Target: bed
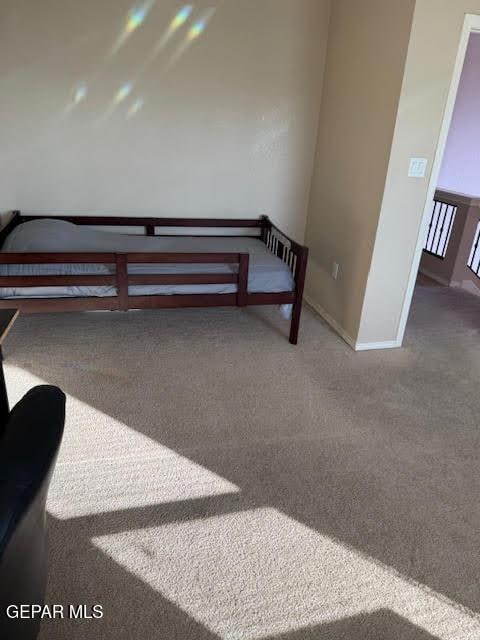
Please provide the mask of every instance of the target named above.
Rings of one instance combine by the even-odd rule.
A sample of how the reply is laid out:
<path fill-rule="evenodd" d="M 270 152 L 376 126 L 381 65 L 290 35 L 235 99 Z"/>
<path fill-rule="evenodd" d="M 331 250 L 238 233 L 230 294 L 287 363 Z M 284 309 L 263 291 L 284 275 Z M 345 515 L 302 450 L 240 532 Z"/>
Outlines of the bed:
<path fill-rule="evenodd" d="M 0 309 L 14 306 L 27 313 L 55 311 L 114 310 L 216 306 L 281 305 L 284 315 L 290 315 L 290 342 L 297 345 L 308 249 L 288 238 L 267 218 L 235 220 L 225 219 L 208 219 L 69 216 L 26 216 L 17 211 L 12 213 L 11 221 L 0 233 Z M 192 228 L 202 230 L 202 235 L 191 235 Z"/>

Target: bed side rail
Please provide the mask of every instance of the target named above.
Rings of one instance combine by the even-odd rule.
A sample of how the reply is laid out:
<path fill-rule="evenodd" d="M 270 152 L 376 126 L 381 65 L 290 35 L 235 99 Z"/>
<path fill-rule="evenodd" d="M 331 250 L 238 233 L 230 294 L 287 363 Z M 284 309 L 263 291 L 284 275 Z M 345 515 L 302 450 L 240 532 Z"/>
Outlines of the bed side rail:
<path fill-rule="evenodd" d="M 237 285 L 236 302 L 238 306 L 246 306 L 248 299 L 248 287 L 249 253 L 118 253 L 82 252 L 21 253 L 0 252 L 0 265 L 11 265 L 34 264 L 38 265 L 55 264 L 103 264 L 113 266 L 112 273 L 98 274 L 54 275 L 0 275 L 0 288 L 15 287 L 74 286 L 101 286 L 110 285 L 116 287 L 118 303 L 117 309 L 125 310 L 129 309 L 129 286 L 137 285 L 202 284 L 220 284 L 229 283 Z M 209 273 L 146 274 L 133 274 L 128 272 L 128 264 L 223 264 L 238 265 L 236 272 Z"/>
<path fill-rule="evenodd" d="M 53 219 L 66 221 L 79 225 L 95 226 L 134 227 L 143 227 L 146 236 L 154 236 L 157 228 L 208 228 L 212 229 L 216 228 L 255 229 L 261 230 L 263 222 L 261 218 L 255 219 L 191 218 L 133 217 L 107 216 L 93 216 L 44 215 L 25 215 L 21 214 L 19 217 L 19 222 L 25 222 L 40 219 Z"/>

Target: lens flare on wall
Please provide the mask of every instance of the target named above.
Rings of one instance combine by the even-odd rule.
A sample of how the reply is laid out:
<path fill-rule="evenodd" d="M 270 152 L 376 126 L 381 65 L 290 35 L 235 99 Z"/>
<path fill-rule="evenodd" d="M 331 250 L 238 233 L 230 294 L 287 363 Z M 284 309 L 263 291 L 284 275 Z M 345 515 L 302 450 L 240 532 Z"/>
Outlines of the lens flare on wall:
<path fill-rule="evenodd" d="M 216 8 L 211 7 L 204 12 L 193 24 L 190 28 L 183 42 L 178 47 L 169 60 L 168 67 L 172 66 L 178 62 L 180 58 L 184 55 L 193 42 L 199 38 L 204 32 L 209 22 L 215 13 Z"/>
<path fill-rule="evenodd" d="M 87 98 L 88 92 L 88 88 L 86 84 L 83 83 L 78 85 L 74 88 L 72 92 L 71 97 L 66 107 L 65 111 L 68 112 L 75 108 Z"/>
<path fill-rule="evenodd" d="M 154 3 L 154 0 L 150 0 L 142 5 L 133 7 L 128 13 L 126 19 L 125 24 L 110 53 L 110 57 L 116 54 L 125 43 L 130 36 L 144 23 Z"/>
<path fill-rule="evenodd" d="M 88 89 L 86 85 L 84 84 L 80 84 L 82 85 L 79 85 L 74 89 L 72 99 L 73 105 L 77 105 L 81 102 L 86 99 L 88 93 Z"/>
<path fill-rule="evenodd" d="M 131 94 L 133 90 L 133 82 L 129 82 L 131 81 L 125 83 L 117 90 L 112 99 L 107 109 L 104 113 L 99 119 L 98 122 L 103 122 L 110 117 L 111 117 L 116 110 Z"/>
<path fill-rule="evenodd" d="M 147 7 L 141 7 L 139 8 L 135 8 L 130 11 L 128 16 L 127 23 L 125 29 L 125 33 L 131 34 L 134 31 L 143 23 L 147 14 Z"/>
<path fill-rule="evenodd" d="M 86 84 L 82 84 L 77 87 L 75 87 L 75 89 L 73 93 L 73 102 L 74 104 L 78 104 L 83 101 L 87 97 L 88 91 Z"/>
<path fill-rule="evenodd" d="M 133 87 L 132 83 L 128 82 L 121 86 L 120 88 L 115 95 L 114 99 L 113 104 L 118 105 L 126 99 L 130 94 L 133 88 Z"/>
<path fill-rule="evenodd" d="M 128 110 L 127 115 L 127 119 L 134 118 L 132 117 L 136 116 L 143 107 L 145 102 L 143 98 L 137 98 L 133 103 Z"/>
<path fill-rule="evenodd" d="M 155 46 L 150 57 L 151 60 L 157 57 L 160 52 L 167 44 L 173 36 L 188 20 L 193 10 L 193 5 L 185 5 L 177 12 L 171 21 L 167 29 Z"/>
<path fill-rule="evenodd" d="M 205 18 L 194 23 L 192 27 L 190 29 L 187 36 L 188 40 L 193 40 L 197 38 L 202 34 L 205 29 L 206 25 L 206 23 Z"/>
<path fill-rule="evenodd" d="M 181 27 L 185 23 L 189 17 L 193 9 L 192 5 L 185 5 L 176 15 L 173 19 L 169 27 L 169 31 L 174 31 Z"/>

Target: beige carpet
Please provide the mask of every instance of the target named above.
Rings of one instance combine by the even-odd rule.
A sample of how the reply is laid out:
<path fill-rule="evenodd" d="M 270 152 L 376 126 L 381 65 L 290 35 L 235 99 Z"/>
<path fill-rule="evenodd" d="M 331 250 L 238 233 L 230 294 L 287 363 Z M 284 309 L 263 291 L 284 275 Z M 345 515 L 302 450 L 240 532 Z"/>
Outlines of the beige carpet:
<path fill-rule="evenodd" d="M 104 605 L 103 620 L 58 620 L 44 623 L 41 640 L 215 640 L 379 640 L 478 640 L 480 636 L 480 395 L 479 299 L 442 287 L 419 286 L 403 350 L 356 354 L 306 308 L 300 346 L 292 347 L 285 338 L 286 325 L 273 310 L 210 309 L 206 310 L 26 316 L 19 318 L 6 344 L 6 372 L 13 401 L 38 380 L 60 385 L 69 395 L 66 433 L 49 499 L 50 555 L 49 603 Z"/>

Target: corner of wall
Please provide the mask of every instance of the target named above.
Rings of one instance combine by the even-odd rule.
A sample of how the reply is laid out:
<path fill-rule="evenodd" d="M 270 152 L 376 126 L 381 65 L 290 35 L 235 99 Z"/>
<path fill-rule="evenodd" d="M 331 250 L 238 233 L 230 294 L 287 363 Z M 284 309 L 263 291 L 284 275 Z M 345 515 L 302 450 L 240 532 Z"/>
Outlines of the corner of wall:
<path fill-rule="evenodd" d="M 306 229 L 306 241 L 310 248 L 310 266 L 306 287 L 308 301 L 354 349 L 379 348 L 378 343 L 359 342 L 361 317 L 381 209 L 401 92 L 416 0 L 400 3 L 395 0 L 369 0 L 361 5 L 354 0 L 337 0 L 332 5 L 329 28 L 328 45 L 319 118 L 316 155 L 311 183 Z M 330 276 L 332 262 L 340 263 L 341 277 L 336 280 Z M 389 341 L 388 348 L 398 345 Z M 366 149 L 369 153 L 368 162 L 365 157 Z"/>

